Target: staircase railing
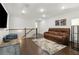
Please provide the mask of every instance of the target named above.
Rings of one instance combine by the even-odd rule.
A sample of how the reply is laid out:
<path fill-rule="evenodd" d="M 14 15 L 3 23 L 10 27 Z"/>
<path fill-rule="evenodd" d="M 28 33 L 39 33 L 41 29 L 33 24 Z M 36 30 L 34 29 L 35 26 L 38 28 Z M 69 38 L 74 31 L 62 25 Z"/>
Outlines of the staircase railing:
<path fill-rule="evenodd" d="M 22 36 L 27 37 L 28 34 L 34 30 L 35 30 L 36 34 L 36 39 L 37 37 L 37 32 L 38 34 L 37 29 L 38 28 L 25 28 L 21 29 L 6 29 L 10 31 L 11 30 L 24 30 L 24 35 Z M 28 32 L 26 31 L 29 30 Z"/>

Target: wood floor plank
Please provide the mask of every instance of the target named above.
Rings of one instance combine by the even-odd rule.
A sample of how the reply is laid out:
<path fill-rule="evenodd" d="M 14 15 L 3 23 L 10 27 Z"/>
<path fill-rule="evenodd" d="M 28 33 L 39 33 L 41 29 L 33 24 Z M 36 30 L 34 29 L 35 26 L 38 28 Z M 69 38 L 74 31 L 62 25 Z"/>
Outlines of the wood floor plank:
<path fill-rule="evenodd" d="M 23 55 L 47 55 L 48 53 L 43 50 L 39 47 L 30 39 L 22 39 L 22 41 L 20 45 L 21 53 Z"/>
<path fill-rule="evenodd" d="M 47 52 L 43 50 L 34 43 L 31 39 L 28 39 L 24 38 L 26 39 L 21 39 L 20 47 L 21 55 L 48 55 L 48 53 Z M 54 54 L 55 55 L 79 55 L 79 51 L 74 50 L 69 47 L 67 47 L 63 49 Z"/>

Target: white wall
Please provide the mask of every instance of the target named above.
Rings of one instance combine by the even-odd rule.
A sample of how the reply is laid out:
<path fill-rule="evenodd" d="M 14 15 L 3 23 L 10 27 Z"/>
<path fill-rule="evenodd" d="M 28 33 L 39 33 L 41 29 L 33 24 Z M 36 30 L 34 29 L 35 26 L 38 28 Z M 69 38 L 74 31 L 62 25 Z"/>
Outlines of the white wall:
<path fill-rule="evenodd" d="M 79 11 L 76 11 L 72 12 L 63 14 L 53 17 L 52 17 L 48 19 L 42 19 L 42 20 L 39 25 L 40 25 L 38 29 L 39 29 L 39 33 L 43 34 L 44 32 L 48 31 L 49 28 L 54 28 L 58 27 L 56 28 L 61 27 L 66 27 L 70 28 L 71 26 L 71 20 L 75 18 L 79 18 Z M 26 17 L 16 16 L 11 15 L 9 18 L 10 19 L 10 23 L 9 21 L 10 26 L 8 26 L 12 29 L 13 28 L 34 28 L 35 26 L 35 20 L 33 19 L 27 19 Z M 68 19 L 67 20 L 67 25 L 65 26 L 55 26 L 55 20 L 63 19 L 64 18 Z M 31 34 L 31 33 L 30 32 L 30 34 Z"/>
<path fill-rule="evenodd" d="M 11 16 L 10 19 L 10 24 L 9 22 L 10 26 L 11 29 L 20 28 L 31 28 L 35 27 L 34 21 L 35 22 L 34 20 L 29 20 L 29 19 L 18 16 Z"/>
<path fill-rule="evenodd" d="M 44 23 L 41 22 L 40 25 L 40 33 L 42 33 L 42 34 L 47 31 L 50 27 L 54 28 L 58 27 L 56 28 L 61 27 L 66 27 L 70 28 L 71 26 L 71 20 L 75 18 L 79 18 L 79 11 L 74 11 L 72 12 L 71 12 L 59 15 L 51 18 L 47 20 L 43 20 Z M 55 26 L 55 20 L 63 19 L 64 18 L 68 19 L 67 20 L 67 25 L 65 26 Z"/>
<path fill-rule="evenodd" d="M 27 17 L 17 16 L 11 15 L 10 19 L 9 17 L 10 21 L 9 24 L 10 24 L 9 28 L 12 29 L 17 29 L 15 28 L 19 29 L 30 28 L 35 28 L 35 20 L 31 19 L 33 20 L 29 19 L 25 18 Z M 20 34 L 20 33 L 24 35 L 24 30 L 21 31 L 17 30 L 15 31 L 10 31 L 10 33 L 15 33 Z M 36 33 L 34 29 L 32 32 L 27 35 L 27 37 L 31 36 Z M 29 30 L 25 31 L 28 32 L 28 31 Z"/>
<path fill-rule="evenodd" d="M 44 32 L 48 31 L 49 28 L 54 28 L 58 27 L 56 28 L 61 27 L 66 27 L 70 28 L 71 26 L 71 20 L 75 18 L 79 18 L 79 11 L 77 10 L 72 11 L 67 13 L 65 13 L 55 16 L 50 17 L 52 18 L 46 19 L 42 19 L 42 20 L 39 25 L 40 25 L 38 29 L 39 29 L 39 33 L 43 34 Z M 34 28 L 35 26 L 35 19 L 29 19 L 25 17 L 20 16 L 22 15 L 18 16 L 17 15 L 13 16 L 15 15 L 10 15 L 9 20 L 10 20 L 9 23 L 10 24 L 9 28 L 13 29 L 14 28 Z M 67 20 L 67 25 L 65 26 L 55 26 L 55 20 L 63 19 L 64 18 L 68 19 Z M 62 12 L 63 12 L 63 11 L 62 10 Z"/>

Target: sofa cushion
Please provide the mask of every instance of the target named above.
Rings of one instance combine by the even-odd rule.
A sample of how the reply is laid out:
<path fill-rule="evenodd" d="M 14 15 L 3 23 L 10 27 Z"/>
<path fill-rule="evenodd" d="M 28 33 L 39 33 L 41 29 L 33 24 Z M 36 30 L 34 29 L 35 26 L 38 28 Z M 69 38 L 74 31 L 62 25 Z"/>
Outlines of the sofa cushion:
<path fill-rule="evenodd" d="M 15 34 L 11 33 L 11 34 L 6 35 L 6 39 L 17 39 L 17 34 Z"/>
<path fill-rule="evenodd" d="M 52 36 L 50 33 L 46 33 L 45 36 L 49 36 L 49 37 L 57 39 L 62 39 L 66 37 L 63 36 L 56 35 L 52 34 Z"/>
<path fill-rule="evenodd" d="M 48 33 L 60 36 L 67 36 L 67 33 L 58 32 L 52 31 L 48 31 Z"/>
<path fill-rule="evenodd" d="M 70 33 L 70 29 L 68 28 L 49 28 L 48 32 L 49 31 L 54 31 L 59 32 L 68 33 L 69 34 Z"/>
<path fill-rule="evenodd" d="M 48 33 L 56 35 L 58 35 L 58 32 L 52 31 L 48 31 Z"/>
<path fill-rule="evenodd" d="M 17 39 L 18 38 L 17 34 L 10 33 L 12 34 L 9 34 L 3 37 L 3 41 L 6 42 L 11 41 L 9 40 Z"/>

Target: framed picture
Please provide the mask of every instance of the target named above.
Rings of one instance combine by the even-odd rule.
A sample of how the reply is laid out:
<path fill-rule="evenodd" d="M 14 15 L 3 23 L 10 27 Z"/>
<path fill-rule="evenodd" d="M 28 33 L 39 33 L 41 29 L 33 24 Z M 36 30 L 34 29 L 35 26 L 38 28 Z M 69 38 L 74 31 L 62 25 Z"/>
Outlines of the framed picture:
<path fill-rule="evenodd" d="M 56 26 L 59 26 L 59 20 L 56 20 L 55 23 Z"/>
<path fill-rule="evenodd" d="M 66 19 L 62 19 L 60 20 L 56 20 L 55 23 L 56 26 L 65 26 L 66 24 Z"/>
<path fill-rule="evenodd" d="M 61 26 L 65 26 L 66 24 L 66 19 L 61 19 Z"/>

